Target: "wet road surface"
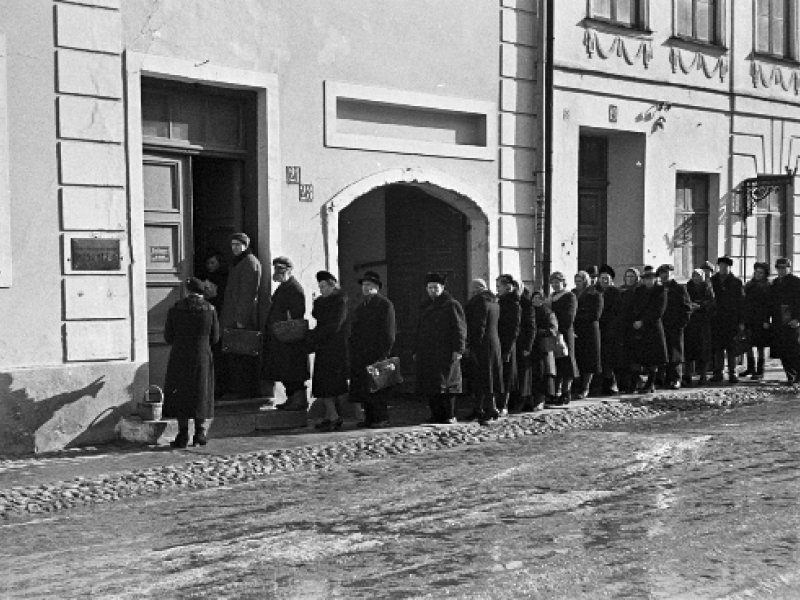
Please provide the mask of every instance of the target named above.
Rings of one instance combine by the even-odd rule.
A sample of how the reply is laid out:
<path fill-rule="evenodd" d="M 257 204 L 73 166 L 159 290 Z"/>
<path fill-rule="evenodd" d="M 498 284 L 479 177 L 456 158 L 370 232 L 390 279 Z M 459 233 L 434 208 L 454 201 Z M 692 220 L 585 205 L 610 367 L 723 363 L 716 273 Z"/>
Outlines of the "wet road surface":
<path fill-rule="evenodd" d="M 340 466 L 325 472 L 281 475 L 244 485 L 129 500 L 94 508 L 76 509 L 37 520 L 0 524 L 0 598 L 591 598 L 800 598 L 800 519 L 798 473 L 800 465 L 800 399 L 783 399 L 735 410 L 682 413 L 653 420 L 391 458 Z"/>

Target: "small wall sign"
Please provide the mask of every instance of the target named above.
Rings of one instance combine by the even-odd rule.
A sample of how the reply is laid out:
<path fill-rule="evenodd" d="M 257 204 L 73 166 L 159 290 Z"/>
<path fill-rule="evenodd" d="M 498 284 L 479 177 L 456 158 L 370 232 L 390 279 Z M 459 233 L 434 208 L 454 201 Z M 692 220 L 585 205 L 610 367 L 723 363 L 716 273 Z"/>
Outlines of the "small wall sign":
<path fill-rule="evenodd" d="M 171 263 L 170 254 L 170 248 L 167 246 L 150 246 L 150 263 Z"/>
<path fill-rule="evenodd" d="M 313 192 L 313 184 L 300 184 L 300 196 L 299 198 L 301 202 L 313 202 L 314 195 Z"/>
<path fill-rule="evenodd" d="M 121 262 L 120 239 L 81 238 L 71 238 L 70 243 L 70 259 L 72 271 L 121 271 Z"/>
<path fill-rule="evenodd" d="M 608 114 L 609 122 L 612 123 L 616 123 L 618 119 L 618 107 L 615 105 L 609 105 Z"/>
<path fill-rule="evenodd" d="M 286 184 L 300 184 L 301 180 L 301 167 L 297 166 L 286 166 Z"/>

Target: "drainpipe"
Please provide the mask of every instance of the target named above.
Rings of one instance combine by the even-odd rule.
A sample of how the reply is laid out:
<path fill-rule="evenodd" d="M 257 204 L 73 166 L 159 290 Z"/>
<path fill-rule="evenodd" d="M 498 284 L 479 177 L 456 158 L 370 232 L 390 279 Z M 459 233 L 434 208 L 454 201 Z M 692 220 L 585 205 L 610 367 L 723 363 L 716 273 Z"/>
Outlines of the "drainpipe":
<path fill-rule="evenodd" d="M 553 131 L 554 93 L 553 89 L 554 73 L 554 59 L 553 55 L 554 41 L 554 8 L 555 0 L 545 0 L 545 35 L 546 39 L 544 69 L 544 142 L 544 223 L 542 261 L 542 285 L 545 292 L 549 292 L 549 281 L 552 265 L 551 253 L 552 239 L 553 167 Z"/>

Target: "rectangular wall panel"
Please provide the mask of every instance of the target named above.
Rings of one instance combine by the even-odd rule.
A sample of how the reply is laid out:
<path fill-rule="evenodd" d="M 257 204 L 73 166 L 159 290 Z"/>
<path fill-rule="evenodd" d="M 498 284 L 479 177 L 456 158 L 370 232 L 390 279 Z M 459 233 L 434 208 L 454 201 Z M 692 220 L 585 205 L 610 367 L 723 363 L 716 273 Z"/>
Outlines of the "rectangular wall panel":
<path fill-rule="evenodd" d="M 122 50 L 121 17 L 119 11 L 100 10 L 96 8 L 71 4 L 61 4 L 56 6 L 56 38 L 58 46 L 100 52 L 119 54 Z"/>
<path fill-rule="evenodd" d="M 57 92 L 64 93 L 118 99 L 122 96 L 122 79 L 120 58 L 116 56 L 62 49 L 57 52 Z"/>
<path fill-rule="evenodd" d="M 130 324 L 126 319 L 117 321 L 77 321 L 65 323 L 66 347 L 66 359 L 71 362 L 78 361 L 115 360 L 128 358 L 130 351 Z"/>
<path fill-rule="evenodd" d="M 58 101 L 58 114 L 59 136 L 63 138 L 67 138 L 91 141 L 112 142 L 120 143 L 124 141 L 124 115 L 122 103 L 118 101 L 72 96 L 61 96 Z"/>
<path fill-rule="evenodd" d="M 126 182 L 126 175 L 123 146 L 85 142 L 60 142 L 60 161 L 61 183 L 67 185 L 124 186 Z"/>
<path fill-rule="evenodd" d="M 128 317 L 130 310 L 130 302 L 127 278 L 94 276 L 71 276 L 64 279 L 64 303 L 65 319 L 70 320 L 99 319 L 123 319 Z"/>
<path fill-rule="evenodd" d="M 126 229 L 127 223 L 127 208 L 125 192 L 121 189 L 108 188 L 65 187 L 61 190 L 62 229 L 69 231 L 78 230 L 122 231 Z"/>

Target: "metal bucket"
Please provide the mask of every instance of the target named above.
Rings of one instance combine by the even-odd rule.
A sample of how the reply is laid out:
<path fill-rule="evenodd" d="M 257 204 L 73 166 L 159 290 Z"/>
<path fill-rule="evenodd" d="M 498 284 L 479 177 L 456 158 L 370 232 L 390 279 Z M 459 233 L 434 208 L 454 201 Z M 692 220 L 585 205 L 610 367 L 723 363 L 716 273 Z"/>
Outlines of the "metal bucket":
<path fill-rule="evenodd" d="M 139 416 L 145 421 L 156 421 L 161 420 L 162 414 L 164 395 L 163 391 L 158 385 L 150 385 L 145 392 L 143 400 L 139 405 Z"/>

